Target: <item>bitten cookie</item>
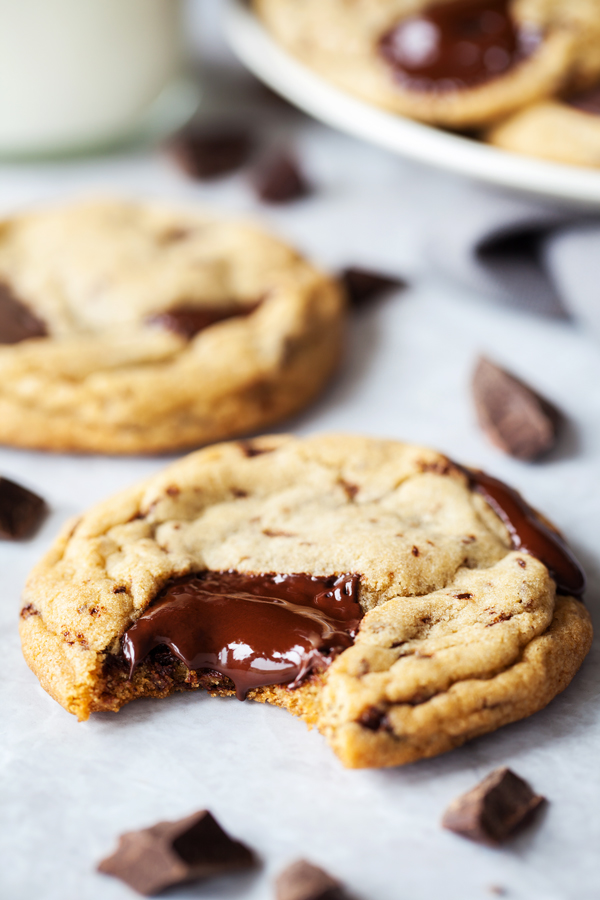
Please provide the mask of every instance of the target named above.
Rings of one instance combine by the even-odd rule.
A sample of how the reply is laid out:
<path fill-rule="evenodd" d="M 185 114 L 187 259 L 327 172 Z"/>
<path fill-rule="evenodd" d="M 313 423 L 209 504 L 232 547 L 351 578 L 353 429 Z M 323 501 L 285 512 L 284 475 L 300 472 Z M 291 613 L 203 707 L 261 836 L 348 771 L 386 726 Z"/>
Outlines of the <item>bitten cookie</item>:
<path fill-rule="evenodd" d="M 18 216 L 0 223 L 0 443 L 43 449 L 113 453 L 149 453 L 193 446 L 259 429 L 296 411 L 315 397 L 337 364 L 341 348 L 345 302 L 339 287 L 280 241 L 247 224 L 221 220 L 191 211 L 117 200 L 96 200 Z"/>
<path fill-rule="evenodd" d="M 489 130 L 486 137 L 489 143 L 506 150 L 573 165 L 593 167 L 600 167 L 600 84 L 594 88 L 565 99 L 550 100 L 536 104 L 518 112 Z"/>
<path fill-rule="evenodd" d="M 555 93 L 568 84 L 586 85 L 600 74 L 600 12 L 596 0 L 436 0 L 302 0 L 254 0 L 255 8 L 277 40 L 309 66 L 352 93 L 389 110 L 435 124 L 459 129 L 483 126 Z"/>
<path fill-rule="evenodd" d="M 568 685 L 591 646 L 592 626 L 583 602 L 568 593 L 583 590 L 583 574 L 562 540 L 513 490 L 483 474 L 466 471 L 435 451 L 396 442 L 349 436 L 319 436 L 301 440 L 286 436 L 271 436 L 213 446 L 184 458 L 151 479 L 104 502 L 70 524 L 27 581 L 21 618 L 22 651 L 44 688 L 69 711 L 85 720 L 93 711 L 116 710 L 133 698 L 204 688 L 215 694 L 233 694 L 286 707 L 322 732 L 345 765 L 355 767 L 392 766 L 435 755 L 539 710 Z"/>

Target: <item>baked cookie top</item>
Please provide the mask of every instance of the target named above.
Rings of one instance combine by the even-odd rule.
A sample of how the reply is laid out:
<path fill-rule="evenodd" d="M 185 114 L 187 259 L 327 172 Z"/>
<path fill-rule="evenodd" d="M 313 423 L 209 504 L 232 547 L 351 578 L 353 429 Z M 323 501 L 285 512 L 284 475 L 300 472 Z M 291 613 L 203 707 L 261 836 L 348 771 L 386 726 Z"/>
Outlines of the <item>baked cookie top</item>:
<path fill-rule="evenodd" d="M 525 108 L 490 128 L 485 135 L 488 142 L 502 149 L 573 165 L 600 168 L 600 83 L 590 89 L 560 98 L 546 100 Z"/>
<path fill-rule="evenodd" d="M 590 647 L 590 619 L 580 600 L 557 595 L 555 582 L 543 561 L 516 547 L 507 527 L 465 472 L 434 451 L 393 441 L 335 435 L 298 439 L 281 435 L 213 446 L 186 457 L 149 480 L 102 503 L 71 524 L 31 574 L 25 590 L 21 627 L 24 655 L 46 689 L 67 709 L 84 719 L 95 709 L 116 709 L 134 697 L 202 687 L 229 694 L 235 688 L 222 666 L 198 676 L 163 646 L 141 658 L 132 675 L 123 656 L 124 641 L 151 616 L 170 585 L 186 584 L 185 576 L 226 573 L 314 576 L 357 588 L 360 624 L 354 643 L 340 645 L 332 665 L 318 669 L 296 689 L 265 683 L 249 691 L 250 697 L 284 705 L 321 729 L 347 765 L 392 765 L 435 754 L 539 709 L 567 685 Z M 240 647 L 247 635 L 240 623 Z"/>
<path fill-rule="evenodd" d="M 596 0 L 403 0 L 267 0 L 253 0 L 256 9 L 276 38 L 294 54 L 345 89 L 387 109 L 435 124 L 461 128 L 478 127 L 494 121 L 526 105 L 556 93 L 567 85 L 588 83 L 600 74 L 600 12 Z"/>
<path fill-rule="evenodd" d="M 0 224 L 0 441 L 39 448 L 116 452 L 151 452 L 201 443 L 258 428 L 301 407 L 319 390 L 339 358 L 344 302 L 339 288 L 284 244 L 247 223 L 223 220 L 188 209 L 172 209 L 153 204 L 106 199 L 74 203 L 63 207 L 16 216 Z"/>

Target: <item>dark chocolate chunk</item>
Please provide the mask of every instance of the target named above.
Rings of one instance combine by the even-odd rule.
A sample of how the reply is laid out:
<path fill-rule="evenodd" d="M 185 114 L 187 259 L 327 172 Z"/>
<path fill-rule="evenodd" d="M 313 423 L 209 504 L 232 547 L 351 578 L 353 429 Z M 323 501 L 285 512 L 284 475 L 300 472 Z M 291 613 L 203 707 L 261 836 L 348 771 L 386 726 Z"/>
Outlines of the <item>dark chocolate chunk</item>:
<path fill-rule="evenodd" d="M 492 442 L 500 449 L 518 459 L 530 461 L 538 458 L 552 449 L 555 444 L 560 416 L 550 403 L 536 393 L 526 384 L 485 358 L 481 356 L 474 372 L 472 386 L 476 410 L 480 426 Z"/>
<path fill-rule="evenodd" d="M 213 126 L 192 126 L 182 130 L 171 139 L 167 145 L 167 150 L 178 165 L 187 175 L 194 179 L 207 180 L 217 178 L 235 171 L 245 164 L 249 158 L 252 148 L 252 140 L 247 133 L 236 128 L 211 125 Z"/>
<path fill-rule="evenodd" d="M 251 867 L 257 863 L 254 854 L 245 844 L 231 839 L 208 811 L 203 810 L 175 822 L 161 822 L 152 827 L 122 834 L 117 850 L 98 865 L 98 871 L 118 878 L 140 893 L 149 896 L 156 894 L 169 887 Z"/>
<path fill-rule="evenodd" d="M 412 15 L 406 16 L 379 40 L 379 52 L 391 68 L 397 81 L 404 87 L 414 91 L 441 93 L 472 88 L 501 76 L 530 56 L 539 46 L 542 36 L 538 30 L 530 25 L 521 27 L 513 16 L 511 0 L 453 0 L 452 3 L 435 3 Z"/>
<path fill-rule="evenodd" d="M 341 279 L 352 305 L 358 306 L 385 293 L 406 288 L 407 284 L 404 280 L 398 277 L 356 267 L 349 267 L 341 272 Z"/>
<path fill-rule="evenodd" d="M 174 332 L 188 341 L 201 331 L 221 321 L 231 318 L 248 316 L 259 306 L 260 302 L 245 305 L 207 306 L 199 307 L 183 304 L 150 316 L 146 320 L 148 324 L 155 325 Z"/>
<path fill-rule="evenodd" d="M 280 873 L 275 882 L 276 900 L 342 900 L 344 894 L 341 882 L 331 876 L 324 870 L 305 860 L 298 860 L 290 865 Z"/>
<path fill-rule="evenodd" d="M 337 655 L 352 644 L 362 617 L 362 610 L 358 602 L 359 575 L 321 577 L 304 574 L 256 574 L 208 571 L 182 577 L 169 585 L 123 635 L 123 653 L 130 665 L 130 674 L 157 646 L 168 646 L 190 671 L 207 670 L 216 671 L 233 682 L 239 700 L 244 700 L 249 690 L 275 684 L 288 684 L 291 688 L 298 687 L 309 674 L 324 670 Z"/>
<path fill-rule="evenodd" d="M 372 706 L 363 711 L 357 720 L 358 724 L 367 729 L 373 731 L 385 730 L 390 731 L 392 730 L 389 720 L 385 711 L 376 707 Z"/>
<path fill-rule="evenodd" d="M 280 204 L 291 202 L 306 196 L 312 192 L 311 188 L 299 166 L 298 161 L 286 152 L 280 152 L 266 158 L 255 169 L 252 176 L 252 182 L 259 199 L 267 203 Z"/>
<path fill-rule="evenodd" d="M 575 108 L 592 115 L 600 115 L 600 83 L 595 86 L 573 96 L 568 99 L 567 104 Z"/>
<path fill-rule="evenodd" d="M 249 440 L 238 441 L 240 448 L 246 457 L 251 458 L 267 453 L 271 453 L 275 448 L 260 446 L 254 442 Z"/>
<path fill-rule="evenodd" d="M 0 282 L 0 344 L 14 344 L 32 338 L 47 336 L 45 324 L 31 312 L 15 295 L 7 284 Z"/>
<path fill-rule="evenodd" d="M 0 477 L 0 539 L 20 539 L 32 536 L 46 516 L 48 509 L 46 503 L 41 497 L 18 484 L 8 479 Z"/>
<path fill-rule="evenodd" d="M 511 837 L 530 822 L 536 811 L 545 800 L 542 796 L 536 795 L 525 781 L 507 768 L 500 768 L 492 773 L 473 789 L 455 800 L 447 809 L 442 820 L 442 826 L 476 842 L 497 846 Z"/>

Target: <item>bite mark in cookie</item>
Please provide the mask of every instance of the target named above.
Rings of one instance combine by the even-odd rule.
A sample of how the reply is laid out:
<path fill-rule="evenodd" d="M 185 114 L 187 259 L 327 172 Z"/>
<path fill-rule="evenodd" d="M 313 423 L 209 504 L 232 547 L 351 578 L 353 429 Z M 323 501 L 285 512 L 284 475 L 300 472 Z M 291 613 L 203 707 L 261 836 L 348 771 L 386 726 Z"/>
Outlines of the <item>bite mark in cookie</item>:
<path fill-rule="evenodd" d="M 323 671 L 339 653 L 351 645 L 363 614 L 357 599 L 359 576 L 337 576 L 322 578 L 302 574 L 282 575 L 253 575 L 236 572 L 207 572 L 183 578 L 167 588 L 123 636 L 123 653 L 129 664 L 131 677 L 137 666 L 155 647 L 165 645 L 189 670 L 217 672 L 232 682 L 238 699 L 244 700 L 250 690 L 275 684 L 287 684 L 292 688 L 297 687 L 313 672 Z"/>

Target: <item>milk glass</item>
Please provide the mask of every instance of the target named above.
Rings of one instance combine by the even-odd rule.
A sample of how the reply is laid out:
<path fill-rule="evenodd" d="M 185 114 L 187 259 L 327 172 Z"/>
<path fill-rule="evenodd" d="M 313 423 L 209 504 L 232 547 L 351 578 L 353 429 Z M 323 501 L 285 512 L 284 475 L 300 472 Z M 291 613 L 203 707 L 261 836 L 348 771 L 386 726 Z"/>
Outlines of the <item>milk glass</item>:
<path fill-rule="evenodd" d="M 0 155 L 24 155 L 69 152 L 110 144 L 133 134 L 148 117 L 166 90 L 176 82 L 182 65 L 181 5 L 179 0 L 0 0 Z"/>

